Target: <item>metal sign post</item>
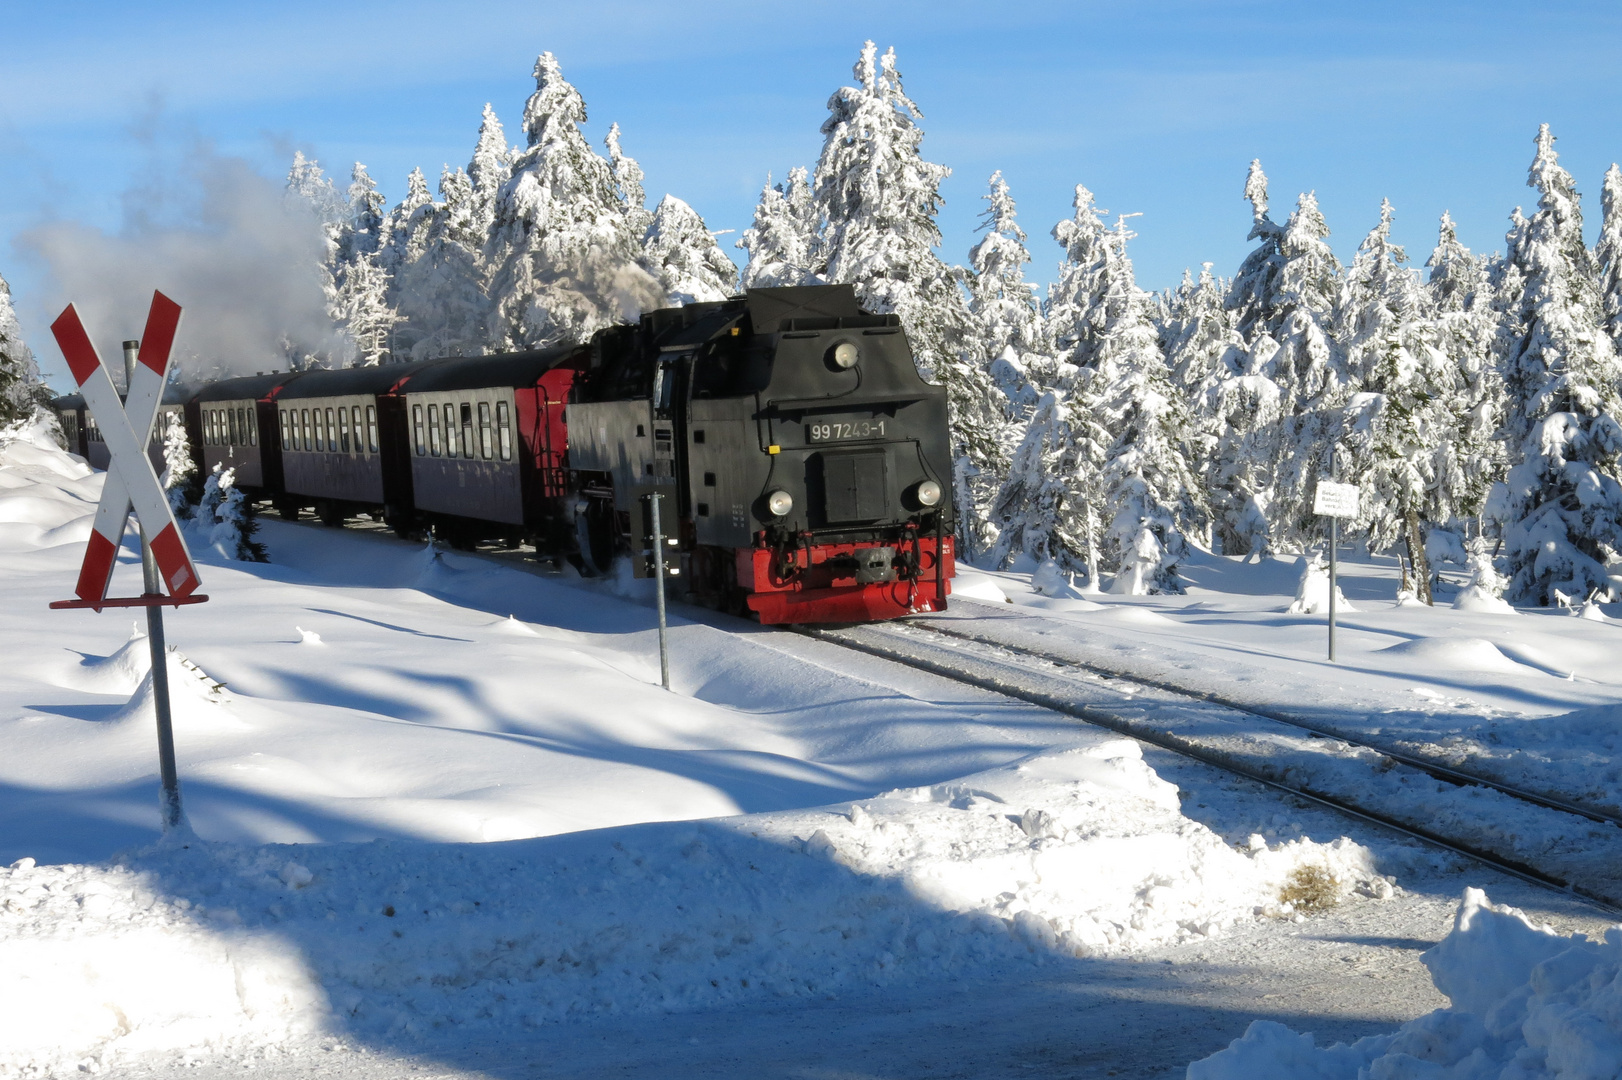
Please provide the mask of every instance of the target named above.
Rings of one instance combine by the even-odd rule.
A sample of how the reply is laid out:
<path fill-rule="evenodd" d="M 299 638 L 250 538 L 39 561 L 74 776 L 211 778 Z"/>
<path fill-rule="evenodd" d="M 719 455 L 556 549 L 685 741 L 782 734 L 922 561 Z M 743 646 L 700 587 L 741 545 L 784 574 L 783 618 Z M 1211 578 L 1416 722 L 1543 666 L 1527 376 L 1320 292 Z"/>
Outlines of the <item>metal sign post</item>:
<path fill-rule="evenodd" d="M 160 813 L 165 834 L 183 821 L 173 735 L 161 606 L 201 603 L 209 598 L 195 591 L 201 582 L 146 452 L 167 379 L 181 308 L 161 293 L 155 293 L 142 341 L 126 376 L 127 395 L 123 401 L 71 304 L 50 327 L 112 455 L 76 589 L 78 599 L 51 603 L 53 609 L 125 607 L 146 607 L 161 781 Z M 119 547 L 132 509 L 137 518 L 142 550 L 143 593 L 136 597 L 107 597 Z M 126 363 L 134 351 L 126 341 Z"/>
<path fill-rule="evenodd" d="M 1330 518 L 1330 542 L 1328 620 L 1328 660 L 1335 662 L 1335 641 L 1337 594 L 1338 590 L 1337 579 L 1338 521 L 1341 517 L 1351 518 L 1357 516 L 1359 491 L 1356 485 L 1338 483 L 1331 480 L 1320 480 L 1315 491 L 1314 513 Z M 1332 449 L 1330 462 L 1331 476 L 1335 474 L 1336 454 Z"/>
<path fill-rule="evenodd" d="M 664 539 L 662 535 L 660 512 L 661 495 L 655 491 L 644 496 L 650 503 L 653 568 L 658 625 L 661 677 L 661 685 L 667 691 L 670 687 L 667 642 L 667 626 L 665 584 Z"/>

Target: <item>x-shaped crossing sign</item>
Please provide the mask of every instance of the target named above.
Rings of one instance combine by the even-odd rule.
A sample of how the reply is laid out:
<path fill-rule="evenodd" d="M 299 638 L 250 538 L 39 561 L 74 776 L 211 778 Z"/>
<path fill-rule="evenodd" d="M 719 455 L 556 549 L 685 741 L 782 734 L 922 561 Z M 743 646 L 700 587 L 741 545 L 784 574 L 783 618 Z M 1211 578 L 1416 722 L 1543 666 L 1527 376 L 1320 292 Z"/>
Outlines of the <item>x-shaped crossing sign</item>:
<path fill-rule="evenodd" d="M 125 403 L 121 403 L 115 386 L 71 303 L 50 327 L 112 456 L 76 590 L 83 605 L 99 608 L 109 602 L 106 593 L 132 505 L 173 603 L 191 595 L 201 582 L 146 451 L 167 379 L 170 356 L 181 313 L 180 306 L 160 292 L 155 292 Z"/>

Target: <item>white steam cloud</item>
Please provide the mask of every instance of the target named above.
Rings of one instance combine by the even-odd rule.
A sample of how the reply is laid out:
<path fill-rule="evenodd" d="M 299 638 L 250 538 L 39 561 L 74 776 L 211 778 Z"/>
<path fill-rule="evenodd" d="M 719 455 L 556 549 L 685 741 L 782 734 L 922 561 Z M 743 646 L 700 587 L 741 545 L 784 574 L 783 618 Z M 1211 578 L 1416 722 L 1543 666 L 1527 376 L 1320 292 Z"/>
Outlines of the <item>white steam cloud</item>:
<path fill-rule="evenodd" d="M 53 222 L 28 230 L 18 238 L 18 247 L 43 263 L 48 275 L 43 294 L 31 305 L 49 324 L 69 301 L 76 306 L 105 361 L 116 368 L 121 340 L 140 338 L 154 288 L 181 304 L 183 317 L 175 352 L 183 380 L 206 379 L 286 368 L 289 342 L 301 353 L 329 348 L 333 339 L 320 266 L 326 247 L 322 229 L 311 209 L 284 198 L 283 185 L 259 174 L 245 161 L 194 145 L 167 179 L 154 178 L 124 194 L 125 225 L 116 235 L 76 222 Z M 48 335 L 42 345 L 48 355 L 56 350 Z"/>

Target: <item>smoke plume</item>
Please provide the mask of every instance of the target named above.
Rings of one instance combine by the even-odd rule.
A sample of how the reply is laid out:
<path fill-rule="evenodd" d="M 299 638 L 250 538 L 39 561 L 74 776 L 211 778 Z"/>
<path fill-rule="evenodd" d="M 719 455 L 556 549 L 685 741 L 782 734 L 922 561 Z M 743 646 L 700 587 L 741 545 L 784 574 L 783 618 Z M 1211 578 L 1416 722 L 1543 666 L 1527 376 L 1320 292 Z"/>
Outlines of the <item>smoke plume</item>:
<path fill-rule="evenodd" d="M 302 200 L 285 200 L 281 183 L 260 175 L 244 159 L 218 155 L 204 144 L 193 144 L 173 169 L 149 169 L 147 177 L 124 194 L 124 226 L 115 234 L 81 223 L 61 220 L 36 227 L 18 237 L 18 247 L 43 263 L 48 275 L 44 293 L 32 305 L 48 324 L 69 301 L 76 306 L 105 361 L 114 365 L 122 339 L 139 338 L 154 288 L 180 303 L 184 313 L 175 351 L 182 379 L 195 380 L 287 368 L 289 344 L 304 352 L 329 348 L 334 330 L 327 313 L 321 264 L 326 242 L 320 223 Z"/>

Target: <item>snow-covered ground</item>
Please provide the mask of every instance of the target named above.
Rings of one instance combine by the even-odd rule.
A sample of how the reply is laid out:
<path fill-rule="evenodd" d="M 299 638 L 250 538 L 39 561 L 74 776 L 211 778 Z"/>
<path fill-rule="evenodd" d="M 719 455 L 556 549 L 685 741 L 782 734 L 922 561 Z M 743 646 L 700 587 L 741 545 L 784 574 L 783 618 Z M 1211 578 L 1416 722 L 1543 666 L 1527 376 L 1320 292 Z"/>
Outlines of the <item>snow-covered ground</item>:
<path fill-rule="evenodd" d="M 1401 920 L 1425 890 L 1479 882 L 1450 860 L 1315 811 L 1302 811 L 1070 720 L 812 641 L 681 608 L 671 622 L 673 694 L 661 690 L 649 606 L 637 591 L 347 532 L 265 523 L 270 564 L 238 564 L 199 550 L 210 603 L 168 614 L 180 771 L 193 837 L 156 844 L 156 773 L 144 639 L 131 637 L 128 614 L 46 611 L 70 590 L 101 478 L 37 438 L 0 447 L 0 584 L 7 598 L 0 649 L 0 885 L 0 1074 L 152 1069 L 180 1060 L 240 1064 L 346 1046 L 350 1061 L 538 1039 L 559 1053 L 572 1029 L 599 1035 L 615 1023 L 713 1024 L 668 1019 L 840 1007 L 835 1000 L 928 1002 L 923 988 L 988 985 L 1006 997 L 1047 977 L 1158 971 L 1133 965 L 1211 950 L 1233 962 L 1320 919 Z M 1106 608 L 1036 597 L 1019 578 L 1002 577 L 1004 591 L 1108 624 L 1152 650 L 1185 607 L 1225 602 L 1216 594 Z M 1264 563 L 1247 594 L 1231 592 L 1237 648 L 1264 658 L 1286 597 L 1262 592 Z M 1603 685 L 1543 677 L 1567 695 L 1546 709 L 1602 703 Z M 1365 1014 L 1393 1024 L 1411 1016 L 1384 999 Z M 1313 701 L 1327 708 L 1340 692 L 1301 675 Z M 116 580 L 133 590 L 138 573 L 129 552 Z M 1382 687 L 1376 672 L 1351 688 L 1362 695 Z M 1243 1031 L 1229 1013 L 1210 1030 Z M 1259 1009 L 1292 1023 L 1312 1014 Z"/>

